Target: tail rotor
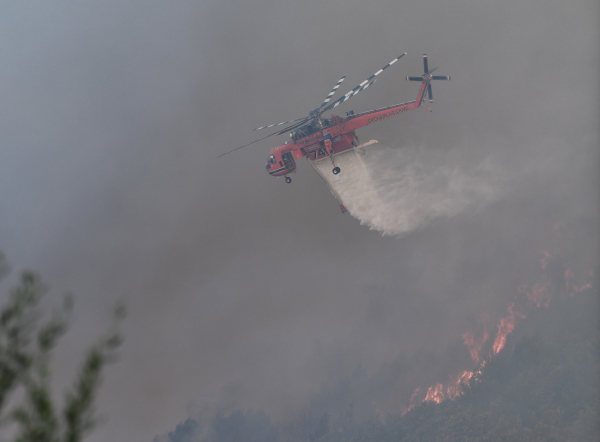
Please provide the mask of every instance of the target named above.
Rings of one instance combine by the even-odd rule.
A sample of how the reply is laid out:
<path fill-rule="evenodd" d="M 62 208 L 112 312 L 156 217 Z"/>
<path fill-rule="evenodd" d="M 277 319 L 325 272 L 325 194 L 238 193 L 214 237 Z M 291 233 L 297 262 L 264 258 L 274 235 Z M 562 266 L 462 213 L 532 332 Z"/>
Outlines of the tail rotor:
<path fill-rule="evenodd" d="M 418 81 L 420 82 L 427 81 L 427 92 L 429 97 L 429 101 L 433 102 L 432 92 L 432 88 L 430 82 L 432 80 L 450 80 L 450 76 L 436 76 L 430 75 L 438 68 L 433 68 L 429 71 L 428 64 L 428 57 L 424 53 L 423 58 L 424 74 L 420 77 L 406 77 L 406 81 Z"/>

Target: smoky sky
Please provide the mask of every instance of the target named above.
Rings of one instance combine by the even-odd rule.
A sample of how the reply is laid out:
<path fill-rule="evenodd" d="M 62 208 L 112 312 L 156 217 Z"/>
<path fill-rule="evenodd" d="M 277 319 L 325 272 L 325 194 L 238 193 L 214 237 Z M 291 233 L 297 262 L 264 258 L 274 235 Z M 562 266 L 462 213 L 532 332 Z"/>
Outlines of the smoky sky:
<path fill-rule="evenodd" d="M 0 8 L 0 71 L 2 154 L 0 165 L 0 246 L 16 269 L 35 268 L 53 289 L 51 300 L 70 290 L 76 297 L 75 319 L 54 363 L 58 389 L 72 377 L 82 351 L 109 325 L 111 305 L 122 298 L 130 311 L 123 327 L 125 339 L 119 362 L 107 370 L 99 407 L 107 420 L 89 440 L 147 440 L 204 411 L 262 408 L 276 419 L 294 415 L 322 385 L 348 375 L 359 365 L 371 373 L 400 354 L 447 352 L 476 321 L 482 309 L 499 318 L 521 284 L 534 284 L 544 251 L 557 249 L 557 226 L 577 253 L 570 257 L 574 271 L 583 278 L 597 264 L 598 190 L 598 3 L 592 0 L 558 1 L 324 1 L 220 0 L 164 2 L 162 1 L 3 2 Z M 377 78 L 378 82 L 338 109 L 361 111 L 415 99 L 418 87 L 403 78 L 422 74 L 422 53 L 440 75 L 451 75 L 452 81 L 433 83 L 433 113 L 419 109 L 357 131 L 362 141 L 376 139 L 388 149 L 422 152 L 428 164 L 494 175 L 495 196 L 450 216 L 436 217 L 401 237 L 381 235 L 340 212 L 334 196 L 310 166 L 302 160 L 290 186 L 263 171 L 268 150 L 288 140 L 283 134 L 217 159 L 216 155 L 253 140 L 253 128 L 302 116 L 320 104 L 341 75 L 349 75 L 340 90 L 345 93 L 402 52 L 409 54 Z"/>

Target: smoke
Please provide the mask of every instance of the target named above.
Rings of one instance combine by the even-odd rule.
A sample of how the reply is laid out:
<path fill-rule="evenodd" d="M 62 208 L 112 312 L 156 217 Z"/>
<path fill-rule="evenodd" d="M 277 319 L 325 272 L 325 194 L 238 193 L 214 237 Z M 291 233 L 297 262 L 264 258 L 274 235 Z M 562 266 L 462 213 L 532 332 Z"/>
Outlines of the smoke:
<path fill-rule="evenodd" d="M 353 216 L 373 230 L 381 231 L 385 235 L 402 235 L 424 226 L 428 221 L 440 217 L 451 217 L 469 208 L 479 207 L 499 197 L 502 193 L 501 170 L 484 163 L 470 166 L 466 170 L 464 165 L 449 163 L 444 151 L 413 147 L 391 148 L 372 144 L 356 148 L 335 156 L 335 161 L 342 171 L 339 175 L 332 175 L 329 159 L 313 163 L 319 173 Z"/>
<path fill-rule="evenodd" d="M 486 356 L 517 287 L 527 283 L 527 292 L 546 281 L 538 279 L 540 252 L 556 253 L 552 228 L 556 223 L 577 252 L 565 259 L 575 278 L 566 278 L 571 294 L 588 284 L 577 279 L 597 262 L 598 212 L 598 81 L 598 1 L 455 0 L 443 3 L 424 0 L 327 1 L 221 0 L 67 2 L 59 0 L 51 3 L 2 2 L 1 72 L 3 153 L 0 168 L 0 245 L 16 270 L 26 267 L 37 269 L 58 294 L 70 290 L 76 296 L 74 325 L 59 351 L 54 372 L 67 383 L 82 351 L 104 328 L 115 299 L 125 299 L 129 311 L 120 361 L 108 370 L 98 408 L 108 418 L 90 440 L 150 440 L 197 410 L 227 411 L 238 408 L 263 408 L 274 420 L 295 416 L 324 383 L 334 383 L 361 365 L 371 374 L 399 354 L 433 354 L 433 361 L 459 341 L 463 360 L 473 351 Z M 403 76 L 422 74 L 422 53 L 452 81 L 435 83 L 433 112 L 417 111 L 358 130 L 359 138 L 381 140 L 358 157 L 335 178 L 326 162 L 323 173 L 328 179 L 354 179 L 342 199 L 356 218 L 341 214 L 326 185 L 306 162 L 300 164 L 291 186 L 265 174 L 266 152 L 285 140 L 276 136 L 216 160 L 217 155 L 253 140 L 251 128 L 299 117 L 319 105 L 342 74 L 349 89 L 405 50 L 408 54 L 381 75 L 379 81 L 338 109 L 363 111 L 415 98 L 417 88 Z M 462 372 L 459 365 L 439 364 L 437 376 L 406 378 L 402 398 L 409 398 L 418 384 L 424 396 L 430 387 Z M 471 331 L 474 343 L 467 349 L 460 336 Z M 479 312 L 486 310 L 491 319 L 479 325 Z M 396 396 L 389 409 L 402 409 Z M 478 350 L 485 329 L 490 337 Z M 563 277 L 567 267 L 552 272 Z"/>

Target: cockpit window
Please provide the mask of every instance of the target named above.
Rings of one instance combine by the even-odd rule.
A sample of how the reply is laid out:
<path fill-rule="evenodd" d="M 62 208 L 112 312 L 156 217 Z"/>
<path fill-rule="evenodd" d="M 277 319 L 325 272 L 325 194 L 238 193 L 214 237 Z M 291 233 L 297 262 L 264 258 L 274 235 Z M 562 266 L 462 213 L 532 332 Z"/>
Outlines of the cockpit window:
<path fill-rule="evenodd" d="M 317 130 L 318 129 L 311 124 L 307 124 L 307 125 L 302 126 L 290 133 L 291 138 L 295 141 L 299 139 L 310 135 L 316 132 Z"/>
<path fill-rule="evenodd" d="M 274 155 L 270 155 L 269 157 L 269 161 L 271 164 L 275 164 L 276 161 Z"/>

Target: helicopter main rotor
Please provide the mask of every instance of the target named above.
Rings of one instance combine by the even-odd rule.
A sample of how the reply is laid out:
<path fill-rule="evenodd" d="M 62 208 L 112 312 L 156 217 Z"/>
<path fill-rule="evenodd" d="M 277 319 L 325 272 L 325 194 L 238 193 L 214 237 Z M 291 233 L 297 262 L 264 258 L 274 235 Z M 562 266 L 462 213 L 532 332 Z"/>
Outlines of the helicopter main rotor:
<path fill-rule="evenodd" d="M 323 107 L 329 102 L 339 87 L 346 77 L 346 76 L 341 77 L 320 106 L 310 111 L 308 116 L 283 122 L 260 127 L 252 130 L 255 131 L 291 123 L 295 123 L 278 131 L 229 151 L 217 156 L 217 158 L 235 151 L 247 146 L 275 135 L 279 135 L 298 128 L 306 123 L 310 120 L 314 120 L 318 126 L 322 126 L 322 119 L 319 117 L 325 112 L 336 107 L 370 86 L 376 81 L 376 77 L 389 67 L 395 63 L 407 53 L 405 52 L 390 62 L 343 96 L 327 106 Z"/>

